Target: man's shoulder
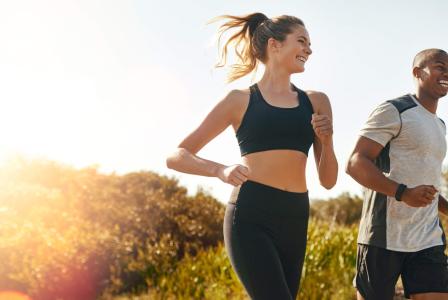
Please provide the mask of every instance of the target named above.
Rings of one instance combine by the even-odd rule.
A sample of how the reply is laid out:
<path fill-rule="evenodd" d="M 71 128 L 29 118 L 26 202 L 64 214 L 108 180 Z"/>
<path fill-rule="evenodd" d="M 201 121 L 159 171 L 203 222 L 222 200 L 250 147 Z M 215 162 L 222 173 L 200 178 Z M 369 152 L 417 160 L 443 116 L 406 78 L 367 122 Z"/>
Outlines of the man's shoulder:
<path fill-rule="evenodd" d="M 407 110 L 418 106 L 412 98 L 412 96 L 408 94 L 404 95 L 396 98 L 385 101 L 385 103 L 389 103 L 390 104 L 396 108 L 400 114 L 406 111 Z"/>

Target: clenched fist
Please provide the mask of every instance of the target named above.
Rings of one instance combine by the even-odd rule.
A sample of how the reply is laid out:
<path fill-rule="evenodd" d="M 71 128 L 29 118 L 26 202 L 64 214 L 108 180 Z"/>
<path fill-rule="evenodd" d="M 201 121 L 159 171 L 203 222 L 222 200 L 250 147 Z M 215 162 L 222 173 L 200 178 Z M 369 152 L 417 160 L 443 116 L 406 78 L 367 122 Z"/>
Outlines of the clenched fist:
<path fill-rule="evenodd" d="M 432 203 L 435 197 L 435 195 L 438 191 L 434 186 L 430 185 L 421 185 L 413 188 L 408 188 L 404 191 L 401 199 L 408 205 L 414 207 L 424 207 Z"/>
<path fill-rule="evenodd" d="M 237 165 L 226 166 L 222 167 L 219 171 L 218 174 L 218 178 L 222 180 L 223 182 L 231 184 L 231 185 L 236 186 L 240 185 L 248 179 L 249 171 L 247 167 L 242 165 L 236 164 Z"/>
<path fill-rule="evenodd" d="M 318 137 L 322 144 L 325 144 L 331 142 L 331 140 L 333 132 L 332 120 L 326 115 L 319 115 L 315 113 L 312 116 L 312 118 L 311 123 L 315 132 L 316 136 Z"/>

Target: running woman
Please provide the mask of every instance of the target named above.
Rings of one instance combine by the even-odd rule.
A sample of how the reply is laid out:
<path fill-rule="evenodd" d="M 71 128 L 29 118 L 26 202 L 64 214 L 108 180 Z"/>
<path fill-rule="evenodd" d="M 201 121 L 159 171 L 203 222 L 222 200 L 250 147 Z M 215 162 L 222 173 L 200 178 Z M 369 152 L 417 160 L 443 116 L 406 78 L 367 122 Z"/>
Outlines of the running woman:
<path fill-rule="evenodd" d="M 223 228 L 225 246 L 232 265 L 250 297 L 257 300 L 295 300 L 298 292 L 306 245 L 309 213 L 309 202 L 305 171 L 309 149 L 313 147 L 320 183 L 329 190 L 336 184 L 338 167 L 333 148 L 332 110 L 329 99 L 324 93 L 313 91 L 303 91 L 290 82 L 291 74 L 304 72 L 306 63 L 312 52 L 309 33 L 300 18 L 284 15 L 270 19 L 260 12 L 244 16 L 222 16 L 218 19 L 226 22 L 220 27 L 221 35 L 228 30 L 236 30 L 223 46 L 220 66 L 225 66 L 228 48 L 234 46 L 240 61 L 232 66 L 229 82 L 251 73 L 261 62 L 266 68 L 260 81 L 243 90 L 233 90 L 216 105 L 197 128 L 182 141 L 175 152 L 167 160 L 167 166 L 178 171 L 193 174 L 216 177 L 235 187 L 227 204 Z M 199 157 L 195 154 L 230 125 L 234 128 L 242 158 L 242 163 L 228 166 Z"/>

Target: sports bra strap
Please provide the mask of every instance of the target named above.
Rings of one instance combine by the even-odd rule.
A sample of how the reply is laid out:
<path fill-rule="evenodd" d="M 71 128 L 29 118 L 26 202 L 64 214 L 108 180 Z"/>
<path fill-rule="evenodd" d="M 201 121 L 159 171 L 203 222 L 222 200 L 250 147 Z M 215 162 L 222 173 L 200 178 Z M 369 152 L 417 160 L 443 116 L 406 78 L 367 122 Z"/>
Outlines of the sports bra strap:
<path fill-rule="evenodd" d="M 296 87 L 295 85 L 291 83 L 293 87 L 298 93 L 298 94 L 300 101 L 301 106 L 303 104 L 308 107 L 311 111 L 313 114 L 314 112 L 314 110 L 308 95 L 307 96 L 306 92 Z"/>

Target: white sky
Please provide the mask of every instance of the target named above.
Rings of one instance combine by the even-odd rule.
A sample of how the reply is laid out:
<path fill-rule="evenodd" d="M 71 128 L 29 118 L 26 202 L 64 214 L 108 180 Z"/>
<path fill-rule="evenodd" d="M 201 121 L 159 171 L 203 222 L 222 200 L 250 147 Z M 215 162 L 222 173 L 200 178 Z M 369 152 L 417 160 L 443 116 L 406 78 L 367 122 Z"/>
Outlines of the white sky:
<path fill-rule="evenodd" d="M 415 54 L 422 49 L 432 47 L 447 49 L 446 21 L 448 1 L 236 1 L 106 1 L 16 0 L 0 2 L 0 156 L 15 151 L 33 156 L 45 157 L 80 167 L 97 164 L 106 172 L 115 171 L 119 173 L 141 170 L 149 170 L 176 177 L 194 193 L 199 184 L 225 203 L 232 188 L 216 179 L 182 174 L 165 169 L 165 158 L 189 132 L 195 128 L 210 110 L 230 89 L 247 87 L 250 83 L 250 76 L 229 85 L 224 82 L 226 70 L 213 70 L 217 49 L 211 42 L 218 24 L 204 25 L 212 17 L 223 14 L 244 14 L 260 11 L 271 17 L 282 14 L 291 14 L 303 19 L 311 36 L 313 52 L 305 73 L 293 76 L 293 82 L 301 88 L 323 91 L 330 97 L 334 111 L 335 149 L 340 165 L 339 181 L 331 192 L 319 187 L 313 159 L 309 159 L 307 179 L 311 198 L 326 198 L 347 191 L 359 194 L 360 186 L 343 173 L 344 165 L 356 139 L 358 130 L 372 109 L 380 102 L 412 91 L 411 62 Z M 230 128 L 199 152 L 200 156 L 227 164 L 240 163 L 239 148 Z M 439 116 L 447 120 L 448 106 L 443 98 L 438 111 Z"/>

